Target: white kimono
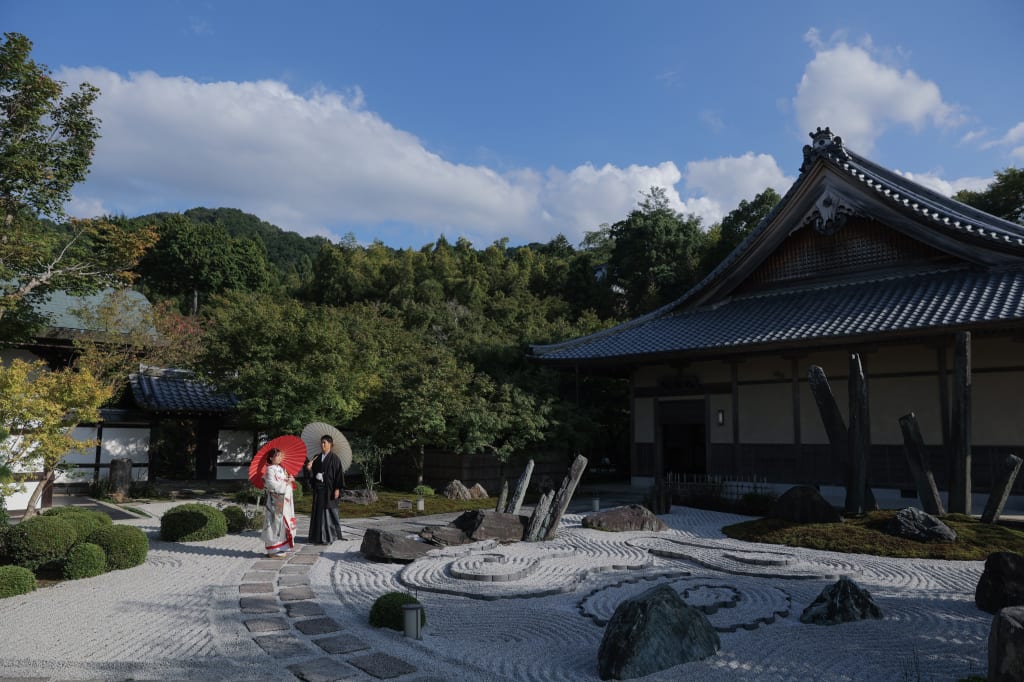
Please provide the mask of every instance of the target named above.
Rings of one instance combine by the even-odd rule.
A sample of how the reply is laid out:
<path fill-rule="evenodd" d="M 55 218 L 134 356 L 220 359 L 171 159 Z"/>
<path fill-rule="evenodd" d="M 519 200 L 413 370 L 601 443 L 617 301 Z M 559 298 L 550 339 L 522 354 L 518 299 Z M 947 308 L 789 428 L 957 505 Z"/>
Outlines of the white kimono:
<path fill-rule="evenodd" d="M 294 535 L 296 524 L 293 499 L 292 486 L 288 479 L 289 474 L 279 465 L 269 465 L 264 476 L 265 489 L 267 496 L 266 500 L 264 525 L 261 536 L 263 540 L 268 554 L 287 551 L 294 548 Z"/>

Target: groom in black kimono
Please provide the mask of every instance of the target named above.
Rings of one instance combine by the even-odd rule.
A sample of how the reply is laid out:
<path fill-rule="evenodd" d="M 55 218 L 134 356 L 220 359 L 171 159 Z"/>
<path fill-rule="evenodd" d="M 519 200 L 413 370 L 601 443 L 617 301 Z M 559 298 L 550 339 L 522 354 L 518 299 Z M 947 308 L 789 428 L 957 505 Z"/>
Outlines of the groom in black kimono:
<path fill-rule="evenodd" d="M 325 545 L 341 538 L 340 520 L 338 514 L 338 503 L 343 485 L 343 472 L 340 460 L 331 450 L 333 446 L 333 439 L 328 434 L 321 438 L 321 452 L 306 463 L 307 480 L 313 492 L 313 499 L 308 540 L 309 544 L 318 545 Z"/>

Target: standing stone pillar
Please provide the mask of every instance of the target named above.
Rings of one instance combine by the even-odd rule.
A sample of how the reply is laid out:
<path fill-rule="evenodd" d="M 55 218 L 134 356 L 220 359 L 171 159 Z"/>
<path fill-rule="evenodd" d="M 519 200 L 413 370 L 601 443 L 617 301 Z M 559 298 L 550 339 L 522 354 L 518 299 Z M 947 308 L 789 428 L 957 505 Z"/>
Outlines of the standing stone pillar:
<path fill-rule="evenodd" d="M 904 440 L 904 450 L 924 512 L 942 517 L 945 513 L 924 446 L 918 423 L 914 412 L 899 418 L 899 422 Z"/>
<path fill-rule="evenodd" d="M 996 481 L 993 487 L 981 518 L 982 523 L 997 523 L 1022 465 L 1022 458 L 1010 454 L 1004 459 L 996 476 Z"/>
<path fill-rule="evenodd" d="M 953 382 L 950 455 L 951 453 L 953 476 L 950 483 L 948 510 L 952 513 L 971 514 L 971 444 L 972 440 L 971 423 L 972 416 L 971 359 L 971 332 L 957 332 L 955 340 Z"/>
<path fill-rule="evenodd" d="M 518 480 L 516 487 L 504 510 L 505 513 L 518 514 L 530 483 L 534 466 L 534 460 L 531 458 L 527 463 L 526 467 Z"/>
<path fill-rule="evenodd" d="M 847 489 L 845 512 L 855 514 L 862 514 L 865 510 L 865 490 L 867 478 L 868 457 L 871 445 L 867 390 L 866 383 L 859 355 L 855 353 L 850 356 L 849 371 L 849 415 L 848 441 L 850 468 L 850 479 Z"/>
<path fill-rule="evenodd" d="M 129 493 L 131 482 L 132 460 L 129 458 L 113 458 L 110 463 L 109 476 L 111 487 L 111 492 L 127 496 Z"/>
<path fill-rule="evenodd" d="M 553 539 L 557 530 L 560 520 L 567 508 L 588 462 L 587 458 L 581 455 L 577 455 L 552 502 L 550 520 L 546 525 L 545 540 Z"/>

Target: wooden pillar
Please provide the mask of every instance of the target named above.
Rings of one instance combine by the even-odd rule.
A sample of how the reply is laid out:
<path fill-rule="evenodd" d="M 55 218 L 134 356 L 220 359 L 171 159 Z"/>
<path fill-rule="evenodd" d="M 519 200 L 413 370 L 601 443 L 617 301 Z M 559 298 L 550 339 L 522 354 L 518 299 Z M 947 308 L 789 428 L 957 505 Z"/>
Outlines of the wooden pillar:
<path fill-rule="evenodd" d="M 739 433 L 740 414 L 738 382 L 738 363 L 734 361 L 730 363 L 730 374 L 732 406 L 732 459 L 732 475 L 736 476 L 739 472 L 740 446 Z"/>
<path fill-rule="evenodd" d="M 955 337 L 951 420 L 950 425 L 951 436 L 950 453 L 954 475 L 950 485 L 948 509 L 952 513 L 971 514 L 971 444 L 972 440 L 971 425 L 972 412 L 971 387 L 971 332 L 958 332 Z"/>

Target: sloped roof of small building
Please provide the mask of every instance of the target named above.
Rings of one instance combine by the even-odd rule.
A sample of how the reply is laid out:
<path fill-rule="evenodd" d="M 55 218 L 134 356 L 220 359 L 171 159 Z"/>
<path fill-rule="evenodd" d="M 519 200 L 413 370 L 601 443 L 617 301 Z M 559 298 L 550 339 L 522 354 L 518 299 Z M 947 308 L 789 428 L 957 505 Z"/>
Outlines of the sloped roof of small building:
<path fill-rule="evenodd" d="M 805 146 L 801 175 L 771 213 L 703 280 L 674 301 L 646 315 L 591 335 L 560 343 L 531 347 L 533 359 L 553 363 L 600 363 L 692 353 L 749 350 L 814 343 L 841 343 L 857 338 L 943 332 L 968 327 L 1019 324 L 1024 318 L 1024 226 L 992 216 L 932 191 L 849 151 L 828 128 L 812 133 L 812 145 Z M 916 257 L 913 264 L 860 263 L 828 276 L 776 277 L 774 282 L 754 283 L 773 257 L 807 230 L 823 235 L 837 235 L 850 220 L 863 231 L 901 242 L 886 248 Z"/>
<path fill-rule="evenodd" d="M 153 412 L 187 414 L 223 414 L 234 411 L 239 400 L 233 395 L 221 393 L 214 387 L 197 379 L 193 373 L 181 370 L 154 368 L 148 367 L 129 376 L 132 394 L 139 407 Z"/>
<path fill-rule="evenodd" d="M 73 295 L 63 291 L 54 291 L 45 302 L 38 306 L 37 311 L 46 317 L 49 323 L 49 330 L 48 335 L 53 335 L 60 330 L 78 332 L 99 331 L 93 328 L 80 316 L 79 311 L 83 309 L 94 309 L 116 290 L 108 288 L 94 294 L 85 296 Z M 149 301 L 142 293 L 132 290 L 127 290 L 125 294 L 129 302 L 142 310 L 148 309 L 150 305 Z M 113 331 L 129 331 L 123 329 Z"/>

